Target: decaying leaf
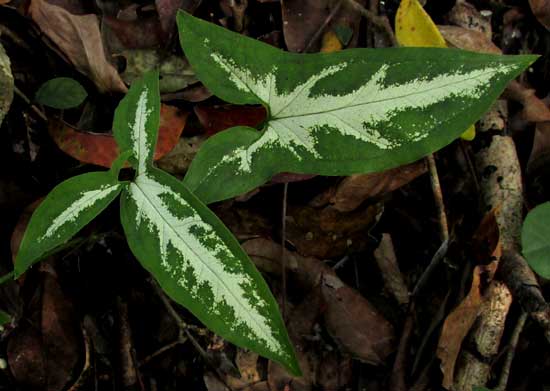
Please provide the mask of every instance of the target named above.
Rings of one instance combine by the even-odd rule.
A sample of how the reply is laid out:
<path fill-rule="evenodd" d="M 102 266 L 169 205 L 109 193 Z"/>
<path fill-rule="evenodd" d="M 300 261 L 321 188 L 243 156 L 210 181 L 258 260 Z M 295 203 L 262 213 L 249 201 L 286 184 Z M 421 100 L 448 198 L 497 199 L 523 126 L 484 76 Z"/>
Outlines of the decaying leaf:
<path fill-rule="evenodd" d="M 550 121 L 550 110 L 547 104 L 535 95 L 535 90 L 524 86 L 520 83 L 516 81 L 512 81 L 507 88 L 505 95 L 509 98 L 517 102 L 521 103 L 523 107 L 522 114 L 523 119 L 533 122 L 543 122 Z"/>
<path fill-rule="evenodd" d="M 162 44 L 164 39 L 164 35 L 159 22 L 156 17 L 137 18 L 130 20 L 123 20 L 114 18 L 106 15 L 103 19 L 103 35 L 107 41 L 110 48 L 114 54 L 120 50 L 136 49 L 148 49 L 159 48 Z"/>
<path fill-rule="evenodd" d="M 496 46 L 493 42 L 482 33 L 474 30 L 467 29 L 462 27 L 447 25 L 440 25 L 437 27 L 451 48 L 452 47 L 483 53 L 496 54 L 502 54 L 501 49 Z"/>
<path fill-rule="evenodd" d="M 286 45 L 289 51 L 298 52 L 302 52 L 306 47 L 310 40 L 319 29 L 330 12 L 329 8 L 331 1 L 327 0 L 313 0 L 309 1 L 299 0 L 282 0 L 281 6 L 283 21 L 283 31 Z"/>
<path fill-rule="evenodd" d="M 317 201 L 325 200 L 340 212 L 349 212 L 358 208 L 366 199 L 379 197 L 391 192 L 408 183 L 426 172 L 427 167 L 424 159 L 413 163 L 388 170 L 378 173 L 353 175 L 345 178 L 336 186 L 326 191 L 327 192 L 318 196 Z M 325 202 L 321 204 L 317 202 L 315 207 L 324 206 Z"/>
<path fill-rule="evenodd" d="M 197 82 L 197 80 L 193 71 L 186 60 L 180 56 L 173 55 L 167 56 L 161 58 L 157 51 L 148 49 L 123 50 L 120 54 L 126 59 L 126 67 L 121 76 L 126 83 L 130 84 L 135 80 L 143 76 L 145 72 L 158 69 L 161 77 L 159 85 L 161 93 L 165 93 L 174 92 L 185 88 Z"/>
<path fill-rule="evenodd" d="M 120 92 L 125 92 L 127 88 L 115 69 L 106 58 L 99 28 L 99 22 L 96 15 L 74 15 L 60 7 L 50 4 L 44 0 L 32 0 L 29 9 L 29 14 L 39 27 L 43 33 L 55 43 L 78 70 L 89 77 L 96 85 L 101 92 L 113 91 Z"/>
<path fill-rule="evenodd" d="M 546 0 L 528 0 L 534 15 L 536 16 L 538 20 L 546 29 L 550 30 L 550 1 Z"/>
<path fill-rule="evenodd" d="M 372 364 L 381 364 L 394 349 L 394 335 L 392 326 L 360 293 L 348 286 L 338 278 L 333 270 L 317 259 L 309 257 L 305 257 L 287 250 L 286 255 L 288 270 L 294 273 L 302 288 L 307 292 L 320 288 L 324 306 L 323 315 L 325 324 L 330 334 L 344 351 L 351 354 L 356 358 Z M 264 270 L 276 273 L 280 272 L 280 258 L 282 249 L 277 243 L 264 239 L 253 239 L 244 243 L 243 247 L 258 267 Z M 288 331 L 292 334 L 292 329 Z"/>
<path fill-rule="evenodd" d="M 489 40 L 492 38 L 492 34 L 491 19 L 490 15 L 482 14 L 476 7 L 464 0 L 457 0 L 453 8 L 449 12 L 446 17 L 451 24 L 462 27 L 468 30 L 480 32 Z"/>
<path fill-rule="evenodd" d="M 59 148 L 72 157 L 82 162 L 109 168 L 120 152 L 112 134 L 93 133 L 77 131 L 65 123 L 58 121 L 50 121 L 49 133 Z M 188 113 L 182 112 L 174 106 L 162 105 L 158 140 L 156 146 L 155 159 L 160 159 L 173 149 L 178 142 L 187 120 Z"/>
<path fill-rule="evenodd" d="M 441 361 L 441 369 L 443 373 L 443 380 L 442 384 L 444 388 L 450 389 L 453 383 L 455 366 L 463 341 L 478 316 L 482 304 L 481 283 L 481 276 L 485 269 L 483 266 L 475 266 L 473 273 L 473 278 L 470 290 L 466 297 L 447 317 L 444 323 L 439 339 L 437 350 L 437 356 Z"/>
<path fill-rule="evenodd" d="M 333 273 L 325 273 L 322 278 L 321 288 L 324 300 L 326 304 L 326 309 L 323 313 L 326 327 L 330 334 L 345 352 L 351 353 L 354 357 L 373 365 L 381 365 L 394 349 L 395 338 L 392 325 L 359 293 L 345 284 Z"/>
<path fill-rule="evenodd" d="M 65 388 L 72 378 L 74 370 L 78 364 L 80 352 L 80 332 L 72 304 L 63 293 L 55 277 L 45 272 L 41 300 L 37 300 L 28 310 L 27 318 L 37 321 L 38 327 L 26 322 L 16 329 L 13 336 L 8 340 L 8 362 L 12 373 L 19 384 L 28 386 L 47 391 L 57 391 Z"/>

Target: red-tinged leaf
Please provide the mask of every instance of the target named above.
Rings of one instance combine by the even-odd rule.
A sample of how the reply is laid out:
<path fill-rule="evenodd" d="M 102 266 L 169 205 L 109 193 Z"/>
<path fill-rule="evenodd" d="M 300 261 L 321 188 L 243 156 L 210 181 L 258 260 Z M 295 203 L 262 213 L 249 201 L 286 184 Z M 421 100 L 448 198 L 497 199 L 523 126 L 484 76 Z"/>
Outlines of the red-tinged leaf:
<path fill-rule="evenodd" d="M 219 105 L 212 106 L 202 105 L 195 105 L 194 111 L 207 134 L 211 135 L 226 129 L 237 126 L 245 126 L 256 127 L 262 123 L 266 118 L 267 113 L 264 107 L 258 106 Z"/>
<path fill-rule="evenodd" d="M 71 127 L 63 123 L 57 122 L 52 122 L 49 130 L 52 137 L 59 148 L 72 157 L 84 163 L 93 164 L 109 168 L 118 155 L 119 151 L 115 140 L 112 134 L 102 134 L 77 131 Z M 154 159 L 156 160 L 162 157 L 172 150 L 177 143 L 185 126 L 188 114 L 181 111 L 174 107 L 166 105 L 162 105 L 159 132 Z"/>

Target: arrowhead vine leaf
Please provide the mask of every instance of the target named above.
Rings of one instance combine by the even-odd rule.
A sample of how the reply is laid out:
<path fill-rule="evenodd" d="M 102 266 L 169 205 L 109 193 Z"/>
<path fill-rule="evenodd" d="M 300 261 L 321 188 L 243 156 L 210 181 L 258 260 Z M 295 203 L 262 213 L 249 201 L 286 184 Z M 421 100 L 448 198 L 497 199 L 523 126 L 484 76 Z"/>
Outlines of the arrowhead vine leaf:
<path fill-rule="evenodd" d="M 53 189 L 34 212 L 23 237 L 15 262 L 15 273 L 17 277 L 46 254 L 56 249 L 67 241 L 92 220 L 114 200 L 120 192 L 123 185 L 119 183 L 116 177 L 109 172 L 95 172 L 81 175 L 68 179 Z"/>
<path fill-rule="evenodd" d="M 277 173 L 285 171 L 308 174 L 346 175 L 384 170 L 419 159 L 443 147 L 458 137 L 460 133 L 479 118 L 504 88 L 507 82 L 518 74 L 537 57 L 533 56 L 496 56 L 449 49 L 426 48 L 354 49 L 334 53 L 304 54 L 289 53 L 180 12 L 178 18 L 181 46 L 199 78 L 214 94 L 231 103 L 242 104 L 263 104 L 270 114 L 261 131 L 247 127 L 234 127 L 211 138 L 204 144 L 192 164 L 183 182 L 202 200 L 207 203 L 232 197 L 257 187 Z"/>
<path fill-rule="evenodd" d="M 200 320 L 215 332 L 235 344 L 255 351 L 282 364 L 294 374 L 301 373 L 276 303 L 264 280 L 234 237 L 221 221 L 178 180 L 153 167 L 153 155 L 158 134 L 160 103 L 158 72 L 150 72 L 135 82 L 115 112 L 114 135 L 120 150 L 125 150 L 112 165 L 110 171 L 84 174 L 65 181 L 51 192 L 33 214 L 23 239 L 16 259 L 15 276 L 20 276 L 34 263 L 65 243 L 97 215 L 122 192 L 120 213 L 122 223 L 130 248 L 136 257 L 172 299 L 186 307 Z M 138 174 L 131 182 L 120 182 L 117 175 L 128 159 Z"/>

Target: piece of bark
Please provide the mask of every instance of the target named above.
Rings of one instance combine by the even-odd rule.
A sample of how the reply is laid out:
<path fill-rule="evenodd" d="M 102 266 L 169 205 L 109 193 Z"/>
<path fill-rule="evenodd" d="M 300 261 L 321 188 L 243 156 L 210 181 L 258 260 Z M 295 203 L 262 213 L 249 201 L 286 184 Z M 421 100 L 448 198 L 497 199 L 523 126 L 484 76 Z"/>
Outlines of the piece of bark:
<path fill-rule="evenodd" d="M 500 233 L 500 239 L 503 250 L 519 250 L 523 217 L 523 193 L 521 169 L 513 139 L 508 136 L 501 136 L 497 135 L 492 137 L 490 145 L 486 148 L 481 149 L 475 156 L 476 166 L 482 189 L 482 197 L 487 211 L 497 207 L 499 208 L 496 218 Z"/>
<path fill-rule="evenodd" d="M 491 366 L 490 364 L 497 354 L 504 329 L 506 317 L 512 302 L 512 296 L 505 284 L 494 280 L 488 288 L 487 296 L 487 300 L 483 303 L 478 322 L 477 327 L 472 334 L 473 344 L 477 352 L 475 355 L 466 351 L 462 351 L 452 390 L 455 391 L 471 391 L 474 386 L 484 386 L 489 378 Z M 478 355 L 483 357 L 481 360 Z"/>
<path fill-rule="evenodd" d="M 10 107 L 13 99 L 14 81 L 10 65 L 10 61 L 2 45 L 0 43 L 0 126 Z"/>

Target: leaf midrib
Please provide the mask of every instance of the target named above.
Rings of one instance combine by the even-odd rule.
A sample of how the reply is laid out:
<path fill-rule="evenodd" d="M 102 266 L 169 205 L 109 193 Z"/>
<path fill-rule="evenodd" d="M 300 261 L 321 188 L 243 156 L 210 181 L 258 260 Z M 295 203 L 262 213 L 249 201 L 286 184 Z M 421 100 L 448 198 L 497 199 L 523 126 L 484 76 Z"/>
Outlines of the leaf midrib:
<path fill-rule="evenodd" d="M 405 98 L 426 93 L 432 91 L 441 89 L 458 84 L 462 83 L 465 81 L 474 79 L 478 78 L 487 74 L 493 73 L 495 71 L 487 71 L 475 77 L 466 78 L 459 81 L 449 83 L 442 86 L 436 87 L 431 88 L 420 91 L 416 91 L 409 94 L 406 94 L 395 97 L 382 99 L 366 102 L 347 105 L 333 109 L 295 115 L 279 116 L 274 116 L 268 120 L 267 125 L 269 125 L 269 122 L 278 120 L 291 118 L 306 117 L 314 115 L 320 115 L 333 112 L 339 111 L 344 109 L 373 104 Z M 286 105 L 285 108 L 289 106 L 290 105 Z M 296 99 L 294 97 L 293 101 Z"/>
<path fill-rule="evenodd" d="M 178 231 L 173 228 L 167 221 L 157 208 L 155 203 L 150 200 L 145 191 L 140 187 L 136 181 L 132 182 L 135 184 L 137 188 L 141 191 L 145 198 L 165 223 L 164 225 L 169 227 L 180 238 L 196 257 L 210 272 L 213 275 L 220 281 L 222 286 L 224 286 L 225 290 L 233 297 L 235 302 L 244 310 L 244 313 L 249 314 L 248 310 L 226 285 L 223 279 L 220 278 L 201 258 L 197 253 L 183 238 Z M 262 329 L 264 328 L 261 325 L 255 321 L 255 318 L 251 317 L 252 321 L 258 326 Z M 234 316 L 235 320 L 239 317 Z"/>

